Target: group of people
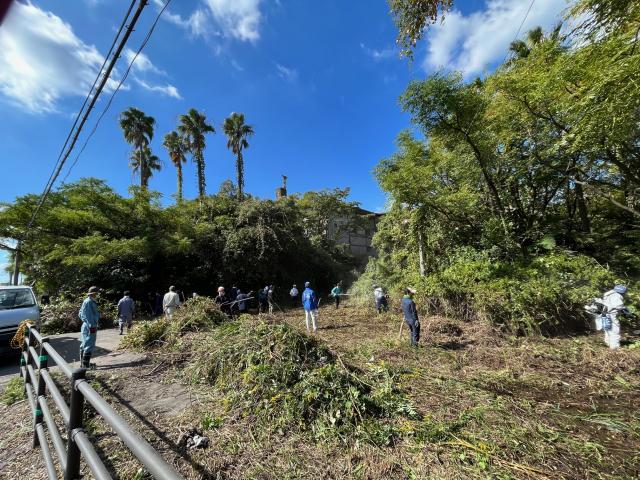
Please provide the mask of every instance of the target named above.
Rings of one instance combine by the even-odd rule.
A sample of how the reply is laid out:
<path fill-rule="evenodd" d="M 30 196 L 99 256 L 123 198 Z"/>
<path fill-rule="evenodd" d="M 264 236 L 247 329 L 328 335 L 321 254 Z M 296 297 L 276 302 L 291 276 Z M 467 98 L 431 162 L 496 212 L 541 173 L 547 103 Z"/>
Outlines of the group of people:
<path fill-rule="evenodd" d="M 602 298 L 596 300 L 585 308 L 595 316 L 596 329 L 604 332 L 604 341 L 610 349 L 620 348 L 620 316 L 631 314 L 624 304 L 627 287 L 623 285 L 616 285 L 612 290 L 605 292 Z M 99 319 L 100 318 L 96 297 L 100 291 L 98 287 L 92 286 L 88 291 L 87 297 L 80 306 L 79 315 L 82 322 L 81 329 L 80 360 L 82 368 L 90 368 L 94 365 L 90 362 L 95 345 Z M 247 313 L 249 309 L 249 301 L 255 297 L 253 290 L 246 293 L 234 285 L 227 295 L 225 287 L 219 286 L 214 302 L 219 305 L 221 310 L 229 315 Z M 407 286 L 401 301 L 404 320 L 409 329 L 411 346 L 417 346 L 420 339 L 420 323 L 417 308 L 413 298 L 417 291 Z M 319 299 L 309 282 L 305 282 L 300 300 L 305 313 L 305 324 L 308 333 L 316 333 L 318 328 L 318 315 Z M 131 297 L 129 291 L 125 291 L 117 306 L 119 330 L 120 335 L 131 328 L 135 311 L 135 303 Z M 162 312 L 171 321 L 176 310 L 182 303 L 175 287 L 171 286 L 162 299 Z M 258 311 L 273 313 L 274 301 L 274 285 L 268 285 L 258 291 Z M 377 313 L 388 312 L 388 296 L 380 285 L 373 285 L 373 294 Z M 341 283 L 337 283 L 330 293 L 338 309 L 342 292 Z M 293 307 L 297 306 L 299 291 L 295 283 L 289 293 Z"/>

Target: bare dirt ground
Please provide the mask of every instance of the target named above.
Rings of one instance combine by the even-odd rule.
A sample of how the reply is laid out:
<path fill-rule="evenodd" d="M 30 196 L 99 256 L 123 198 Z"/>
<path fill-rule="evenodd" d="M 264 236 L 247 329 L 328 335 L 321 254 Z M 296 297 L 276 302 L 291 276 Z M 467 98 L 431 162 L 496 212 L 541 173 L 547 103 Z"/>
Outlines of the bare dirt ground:
<path fill-rule="evenodd" d="M 356 366 L 383 363 L 396 371 L 398 382 L 422 417 L 420 423 L 406 422 L 407 435 L 388 446 L 320 444 L 303 434 L 284 434 L 259 428 L 255 420 L 234 411 L 212 387 L 187 385 L 176 357 L 184 357 L 184 352 L 152 353 L 130 365 L 101 369 L 93 373 L 94 385 L 126 419 L 187 478 L 256 479 L 318 478 L 407 479 L 508 478 L 573 479 L 638 478 L 640 474 L 640 416 L 637 409 L 640 399 L 640 349 L 606 350 L 598 335 L 557 338 L 517 338 L 506 336 L 487 325 L 463 323 L 437 317 L 423 319 L 421 348 L 410 348 L 406 326 L 399 336 L 400 316 L 396 313 L 377 315 L 371 310 L 347 306 L 336 311 L 331 307 L 321 308 L 319 337 L 344 361 Z M 38 451 L 31 452 L 31 418 L 25 401 L 8 407 L 0 405 L 0 478 L 45 478 Z M 88 413 L 85 422 L 107 464 L 119 478 L 145 478 L 139 464 L 100 420 Z M 182 434 L 194 426 L 202 429 L 212 442 L 208 449 L 188 450 L 181 441 Z M 303 330 L 303 312 L 296 311 L 276 315 L 269 321 L 286 322 Z"/>

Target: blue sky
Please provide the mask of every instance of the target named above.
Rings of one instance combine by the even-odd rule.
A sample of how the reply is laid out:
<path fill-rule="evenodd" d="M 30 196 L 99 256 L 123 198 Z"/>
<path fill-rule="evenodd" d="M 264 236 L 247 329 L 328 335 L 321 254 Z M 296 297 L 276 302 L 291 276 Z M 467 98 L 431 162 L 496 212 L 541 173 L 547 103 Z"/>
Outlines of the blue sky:
<path fill-rule="evenodd" d="M 395 136 L 410 123 L 398 106 L 398 98 L 410 79 L 420 79 L 441 67 L 463 71 L 468 78 L 488 72 L 501 62 L 529 5 L 529 0 L 457 0 L 442 24 L 431 28 L 418 48 L 414 63 L 398 58 L 395 42 L 396 32 L 385 0 L 174 0 L 160 23 L 99 128 L 68 177 L 69 182 L 88 175 L 102 178 L 123 195 L 130 184 L 136 182 L 128 168 L 128 147 L 118 126 L 118 114 L 131 105 L 141 109 L 158 121 L 152 147 L 165 167 L 151 179 L 150 187 L 161 192 L 167 204 L 175 190 L 175 171 L 161 145 L 163 135 L 176 126 L 178 116 L 193 107 L 204 112 L 218 132 L 207 139 L 206 160 L 207 192 L 215 192 L 223 180 L 234 179 L 234 162 L 219 125 L 233 111 L 243 112 L 256 131 L 245 154 L 246 191 L 261 198 L 272 198 L 282 173 L 288 176 L 289 192 L 350 186 L 353 199 L 372 210 L 382 210 L 386 201 L 371 173 L 377 162 L 393 153 Z M 0 201 L 11 201 L 22 193 L 41 192 L 76 113 L 108 48 L 129 2 L 124 0 L 24 1 L 15 4 L 0 28 L 0 162 L 3 174 Z M 564 0 L 536 0 L 522 31 L 539 25 L 550 29 L 567 6 Z M 163 1 L 151 0 L 127 46 L 136 51 Z M 185 174 L 185 196 L 196 197 L 197 188 L 194 164 L 189 161 Z M 128 51 L 118 62 L 115 81 L 124 70 L 132 54 Z M 98 101 L 98 112 L 103 109 L 104 101 Z M 93 127 L 94 115 L 87 126 Z"/>

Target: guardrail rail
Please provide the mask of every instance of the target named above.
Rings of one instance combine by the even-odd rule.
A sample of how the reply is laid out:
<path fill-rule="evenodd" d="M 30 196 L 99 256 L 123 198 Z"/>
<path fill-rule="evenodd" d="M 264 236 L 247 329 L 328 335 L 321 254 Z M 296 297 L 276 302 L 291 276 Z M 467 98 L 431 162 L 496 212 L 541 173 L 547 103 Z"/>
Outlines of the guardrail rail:
<path fill-rule="evenodd" d="M 81 458 L 86 463 L 95 478 L 99 480 L 113 479 L 97 453 L 90 438 L 83 429 L 83 414 L 85 402 L 89 403 L 126 445 L 133 454 L 154 478 L 162 480 L 184 479 L 152 446 L 131 428 L 126 422 L 101 396 L 86 380 L 86 368 L 73 369 L 51 345 L 48 337 L 42 337 L 35 328 L 31 327 L 24 339 L 20 362 L 20 374 L 23 379 L 28 401 L 34 416 L 34 427 L 33 448 L 40 447 L 49 479 L 58 479 L 53 452 L 56 456 L 65 480 L 74 480 L 80 478 Z M 49 363 L 51 359 L 70 382 L 70 394 L 69 405 L 65 400 L 49 371 Z M 63 420 L 67 438 L 65 442 L 55 421 L 51 406 L 55 407 Z M 51 441 L 54 452 L 50 450 L 48 437 Z"/>

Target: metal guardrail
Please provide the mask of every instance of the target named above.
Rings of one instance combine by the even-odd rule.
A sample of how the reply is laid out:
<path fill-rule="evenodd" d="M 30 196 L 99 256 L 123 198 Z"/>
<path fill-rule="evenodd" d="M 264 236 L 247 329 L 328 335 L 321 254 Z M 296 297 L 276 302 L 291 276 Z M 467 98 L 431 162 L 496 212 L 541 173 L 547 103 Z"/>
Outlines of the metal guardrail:
<path fill-rule="evenodd" d="M 133 454 L 156 479 L 165 480 L 183 479 L 172 466 L 163 459 L 153 447 L 132 429 L 86 380 L 86 368 L 73 369 L 51 345 L 48 337 L 43 337 L 32 326 L 24 340 L 20 363 L 20 369 L 27 395 L 34 417 L 34 427 L 33 448 L 40 446 L 47 471 L 50 480 L 58 478 L 53 454 L 55 452 L 65 480 L 74 480 L 80 478 L 80 464 L 82 458 L 96 479 L 101 480 L 113 479 L 97 453 L 90 439 L 83 429 L 83 414 L 85 401 L 91 405 L 127 446 Z M 71 390 L 69 406 L 65 401 L 49 371 L 49 360 L 53 360 L 70 383 Z M 51 407 L 55 407 L 62 418 L 67 435 L 66 445 L 55 421 Z M 50 449 L 48 437 L 51 441 L 54 452 Z M 53 403 L 49 403 L 47 391 Z"/>

